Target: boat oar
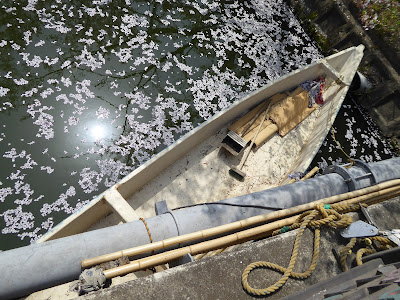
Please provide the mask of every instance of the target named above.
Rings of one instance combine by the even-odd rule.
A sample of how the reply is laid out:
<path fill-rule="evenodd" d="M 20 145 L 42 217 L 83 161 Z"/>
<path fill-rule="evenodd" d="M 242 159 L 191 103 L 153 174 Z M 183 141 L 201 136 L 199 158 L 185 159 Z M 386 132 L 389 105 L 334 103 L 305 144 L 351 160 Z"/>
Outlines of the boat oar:
<path fill-rule="evenodd" d="M 247 151 L 244 156 L 238 167 L 232 166 L 231 167 L 229 171 L 229 174 L 235 178 L 241 181 L 243 181 L 246 175 L 244 171 L 242 171 L 242 169 L 250 153 L 256 139 L 260 131 L 268 113 L 270 106 L 269 104 L 266 109 L 263 117 L 259 125 L 256 133 L 252 140 L 248 150 Z"/>

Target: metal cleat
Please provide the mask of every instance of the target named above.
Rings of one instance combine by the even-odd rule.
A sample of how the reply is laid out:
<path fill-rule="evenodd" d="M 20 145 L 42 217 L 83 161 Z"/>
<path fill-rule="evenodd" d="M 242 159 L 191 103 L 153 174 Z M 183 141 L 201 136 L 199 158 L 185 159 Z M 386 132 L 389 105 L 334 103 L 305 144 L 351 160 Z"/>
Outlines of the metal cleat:
<path fill-rule="evenodd" d="M 361 221 L 357 221 L 351 224 L 343 230 L 341 232 L 341 236 L 345 238 L 362 237 L 368 237 L 380 235 L 386 237 L 391 241 L 398 246 L 400 246 L 400 229 L 384 230 L 380 230 L 376 224 L 371 217 L 367 209 L 368 208 L 363 207 L 360 202 L 360 207 L 363 214 L 367 222 Z"/>
<path fill-rule="evenodd" d="M 363 221 L 356 221 L 351 224 L 343 230 L 341 232 L 341 236 L 345 238 L 364 237 L 368 237 L 375 236 L 379 234 L 379 232 L 378 228 Z"/>

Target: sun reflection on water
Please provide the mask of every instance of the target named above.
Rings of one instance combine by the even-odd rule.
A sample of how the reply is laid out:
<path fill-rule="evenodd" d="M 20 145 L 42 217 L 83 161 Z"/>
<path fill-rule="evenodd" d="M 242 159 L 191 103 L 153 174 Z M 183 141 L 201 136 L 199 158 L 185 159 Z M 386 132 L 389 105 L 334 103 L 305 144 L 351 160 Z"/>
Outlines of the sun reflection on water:
<path fill-rule="evenodd" d="M 90 128 L 90 134 L 92 138 L 96 141 L 98 141 L 102 139 L 106 136 L 106 131 L 107 131 L 104 125 L 96 124 Z"/>

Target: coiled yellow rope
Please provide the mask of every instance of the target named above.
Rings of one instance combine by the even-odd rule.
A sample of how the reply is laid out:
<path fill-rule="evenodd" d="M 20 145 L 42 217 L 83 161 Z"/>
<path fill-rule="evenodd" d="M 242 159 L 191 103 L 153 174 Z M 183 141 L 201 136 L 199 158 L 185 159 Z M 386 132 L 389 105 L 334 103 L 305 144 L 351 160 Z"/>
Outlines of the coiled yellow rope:
<path fill-rule="evenodd" d="M 385 250 L 389 248 L 393 243 L 387 238 L 379 236 L 374 237 L 370 237 L 362 240 L 367 244 L 367 247 L 359 249 L 356 254 L 356 262 L 358 266 L 362 265 L 362 256 L 365 254 L 371 254 L 376 252 L 376 250 L 370 247 L 373 241 L 377 241 L 380 245 L 376 248 L 379 250 Z M 348 271 L 347 260 L 348 255 L 352 252 L 352 249 L 357 242 L 357 238 L 352 238 L 350 242 L 343 248 L 339 251 L 340 259 L 340 264 L 343 271 Z"/>
<path fill-rule="evenodd" d="M 376 250 L 369 248 L 362 248 L 357 251 L 356 257 L 356 261 L 358 266 L 362 265 L 362 258 L 363 254 L 368 253 L 366 254 L 371 254 L 376 252 Z"/>
<path fill-rule="evenodd" d="M 344 272 L 348 270 L 347 261 L 347 257 L 352 253 L 352 249 L 356 243 L 357 241 L 357 239 L 356 238 L 352 238 L 348 244 L 339 251 L 339 258 L 341 267 Z"/>
<path fill-rule="evenodd" d="M 276 291 L 282 287 L 290 277 L 301 279 L 307 279 L 312 273 L 315 270 L 320 249 L 320 226 L 324 225 L 334 227 L 334 228 L 345 227 L 352 223 L 352 218 L 348 215 L 343 215 L 338 212 L 347 212 L 359 210 L 360 205 L 356 204 L 346 205 L 348 204 L 333 204 L 332 206 L 328 205 L 318 204 L 314 210 L 305 212 L 299 216 L 296 222 L 289 227 L 285 227 L 280 230 L 275 231 L 273 235 L 285 232 L 289 230 L 299 228 L 296 237 L 291 258 L 288 267 L 286 268 L 270 262 L 262 261 L 255 262 L 247 266 L 242 275 L 242 283 L 243 287 L 249 294 L 258 296 L 270 294 Z M 297 259 L 300 243 L 300 239 L 306 227 L 315 227 L 314 247 L 312 261 L 307 271 L 302 273 L 292 272 Z M 263 267 L 268 268 L 283 273 L 283 276 L 275 283 L 268 287 L 263 289 L 259 289 L 251 287 L 248 281 L 248 277 L 251 271 L 257 268 L 261 268 Z"/>

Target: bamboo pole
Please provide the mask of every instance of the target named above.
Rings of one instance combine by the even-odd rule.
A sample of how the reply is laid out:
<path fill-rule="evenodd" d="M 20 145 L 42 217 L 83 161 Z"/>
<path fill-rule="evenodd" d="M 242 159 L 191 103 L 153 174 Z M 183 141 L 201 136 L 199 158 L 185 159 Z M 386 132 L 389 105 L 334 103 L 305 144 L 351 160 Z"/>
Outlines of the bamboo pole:
<path fill-rule="evenodd" d="M 288 226 L 294 223 L 298 217 L 297 215 L 291 217 L 266 224 L 253 228 L 245 230 L 222 237 L 177 249 L 133 261 L 130 264 L 107 270 L 104 271 L 104 274 L 107 279 L 117 276 L 121 276 L 132 272 L 162 264 L 168 263 L 169 261 L 177 259 L 187 254 L 195 255 L 201 253 L 224 247 L 229 244 L 232 244 L 239 241 L 251 239 L 255 236 L 281 228 L 284 226 Z M 371 201 L 383 201 L 394 197 L 400 195 L 400 187 L 392 187 L 384 190 L 352 198 L 348 200 L 341 201 L 342 204 L 354 204 Z"/>
<path fill-rule="evenodd" d="M 174 237 L 160 241 L 123 250 L 84 260 L 81 263 L 82 267 L 85 268 L 105 262 L 117 259 L 124 256 L 133 256 L 148 252 L 165 248 L 175 245 L 203 238 L 206 238 L 251 226 L 273 220 L 285 217 L 312 209 L 319 203 L 330 204 L 352 198 L 378 192 L 376 191 L 382 190 L 400 185 L 400 178 L 382 183 L 369 187 L 351 192 L 337 195 L 294 207 L 266 214 L 256 216 L 231 223 L 179 236 Z"/>
<path fill-rule="evenodd" d="M 227 244 L 234 243 L 249 236 L 248 230 L 243 231 L 205 242 L 169 251 L 148 257 L 131 262 L 130 264 L 107 270 L 103 271 L 105 276 L 107 279 L 123 275 L 152 266 L 166 263 L 179 258 L 187 254 L 195 255 L 201 253 L 225 246 Z M 273 229 L 291 224 L 296 220 L 297 216 L 294 216 L 287 219 L 281 220 L 251 229 L 259 233 L 261 227 L 266 230 L 273 228 Z"/>

